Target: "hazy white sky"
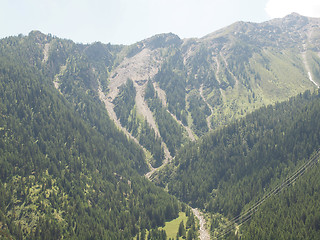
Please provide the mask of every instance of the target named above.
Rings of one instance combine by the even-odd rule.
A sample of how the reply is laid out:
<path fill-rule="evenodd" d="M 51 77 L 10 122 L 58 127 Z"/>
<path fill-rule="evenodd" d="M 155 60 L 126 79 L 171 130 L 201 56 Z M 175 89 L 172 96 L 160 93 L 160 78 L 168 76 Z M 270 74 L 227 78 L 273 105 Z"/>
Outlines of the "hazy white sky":
<path fill-rule="evenodd" d="M 314 0 L 0 0 L 0 38 L 8 36 L 22 34 L 26 35 L 32 30 L 39 30 L 46 34 L 50 33 L 59 37 L 71 39 L 76 42 L 87 43 L 98 41 L 105 43 L 122 44 L 131 44 L 159 33 L 173 32 L 182 38 L 201 37 L 237 21 L 244 21 L 261 22 L 276 17 L 282 17 L 292 12 L 297 12 L 303 15 L 320 17 L 320 0 Z"/>

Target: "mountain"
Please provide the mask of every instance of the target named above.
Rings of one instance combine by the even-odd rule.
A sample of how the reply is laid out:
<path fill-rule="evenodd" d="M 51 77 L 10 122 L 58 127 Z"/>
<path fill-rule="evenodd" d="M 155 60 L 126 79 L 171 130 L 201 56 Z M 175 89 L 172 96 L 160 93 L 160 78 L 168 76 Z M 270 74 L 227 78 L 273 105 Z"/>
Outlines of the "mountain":
<path fill-rule="evenodd" d="M 144 175 L 148 170 L 145 154 L 139 146 L 119 131 L 109 117 L 104 105 L 99 99 L 93 73 L 88 70 L 88 63 L 79 56 L 79 52 L 88 54 L 88 58 L 101 64 L 111 62 L 113 48 L 97 44 L 87 48 L 69 41 L 59 39 L 36 32 L 31 32 L 28 37 L 11 37 L 0 40 L 0 130 L 1 134 L 0 143 L 0 239 L 130 239 L 151 230 L 150 237 L 164 234 L 156 230 L 167 221 L 176 218 L 181 210 L 181 205 L 176 199 L 146 179 Z M 49 41 L 56 49 L 43 53 Z M 96 51 L 100 52 L 105 49 L 103 56 L 95 55 Z M 59 91 L 54 87 L 59 85 Z M 64 62 L 62 67 L 59 62 Z"/>
<path fill-rule="evenodd" d="M 38 56 L 49 71 L 56 88 L 67 97 L 69 79 L 65 76 L 74 74 L 72 69 L 81 61 L 81 77 L 86 79 L 80 87 L 89 90 L 104 103 L 110 117 L 123 132 L 137 143 L 142 145 L 152 167 L 157 167 L 169 161 L 186 142 L 197 139 L 211 130 L 224 126 L 262 106 L 285 100 L 302 92 L 317 88 L 320 81 L 319 35 L 320 19 L 305 17 L 294 13 L 282 19 L 276 19 L 262 23 L 253 23 L 239 22 L 199 39 L 182 39 L 171 33 L 157 35 L 129 46 L 117 46 L 98 42 L 90 45 L 75 44 L 71 41 L 44 35 L 38 32 L 32 32 L 27 38 L 33 39 L 39 47 Z M 147 87 L 151 92 L 153 103 L 146 96 Z M 75 84 L 80 84 L 75 78 Z"/>
<path fill-rule="evenodd" d="M 171 156 L 175 155 L 175 149 L 179 149 L 183 142 L 196 139 L 209 131 L 225 125 L 236 119 L 245 115 L 262 106 L 285 100 L 307 90 L 316 89 L 320 80 L 319 55 L 319 33 L 320 19 L 304 17 L 294 13 L 282 19 L 277 19 L 262 23 L 253 23 L 239 22 L 199 39 L 181 39 L 173 34 L 161 34 L 124 48 L 121 53 L 122 58 L 110 72 L 110 80 L 107 102 L 109 113 L 117 105 L 117 101 L 113 101 L 119 93 L 118 88 L 129 79 L 133 81 L 136 92 L 134 105 L 127 112 L 128 125 L 135 119 L 139 117 L 147 121 L 155 132 L 164 141 L 163 148 L 168 147 Z M 169 129 L 160 131 L 159 121 L 154 114 L 160 111 L 151 108 L 144 98 L 144 92 L 151 80 L 156 95 L 161 104 L 157 109 L 165 109 L 170 115 L 167 119 L 171 118 L 182 126 L 182 135 L 173 143 L 166 142 L 164 136 L 174 131 Z M 119 112 L 113 114 L 113 119 L 121 118 Z M 131 134 L 135 131 L 130 127 L 126 126 Z M 132 116 L 133 108 L 138 117 Z M 165 155 L 170 158 L 170 154 Z"/>
<path fill-rule="evenodd" d="M 160 34 L 128 46 L 99 43 L 83 44 L 34 31 L 25 36 L 8 37 L 0 40 L 0 147 L 0 235 L 8 239 L 130 239 L 148 235 L 153 239 L 166 239 L 165 232 L 158 229 L 184 211 L 190 216 L 190 209 L 176 199 L 208 212 L 213 234 L 219 234 L 219 227 L 233 217 L 243 212 L 268 191 L 290 175 L 319 148 L 319 126 L 318 122 L 320 70 L 320 19 L 304 17 L 294 13 L 283 18 L 261 23 L 239 22 L 198 39 L 181 39 L 173 33 Z M 260 220 L 261 213 L 253 217 L 252 225 L 239 230 L 244 237 L 252 237 L 254 227 Z M 280 200 L 270 201 L 264 210 L 271 216 L 272 204 L 284 204 Z M 304 227 L 312 226 L 317 230 L 317 218 L 310 218 Z M 195 223 L 192 228 L 188 220 L 188 236 L 194 239 Z M 305 210 L 310 213 L 317 207 Z M 293 200 L 288 195 L 289 205 Z"/>

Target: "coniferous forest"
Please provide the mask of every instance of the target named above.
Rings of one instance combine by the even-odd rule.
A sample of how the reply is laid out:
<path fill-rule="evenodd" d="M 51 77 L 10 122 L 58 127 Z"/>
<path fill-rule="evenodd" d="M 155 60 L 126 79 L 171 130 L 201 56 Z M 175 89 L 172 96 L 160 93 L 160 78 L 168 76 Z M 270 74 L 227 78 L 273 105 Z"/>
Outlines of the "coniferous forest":
<path fill-rule="evenodd" d="M 320 109 L 319 92 L 313 94 L 306 92 L 288 101 L 260 109 L 242 119 L 203 138 L 197 144 L 182 149 L 175 158 L 174 163 L 160 173 L 160 185 L 168 187 L 169 192 L 194 207 L 204 208 L 211 214 L 219 213 L 232 219 L 246 210 L 306 162 L 313 153 L 319 149 L 320 143 L 319 125 L 318 120 Z M 301 210 L 304 203 L 294 202 L 297 206 L 297 211 Z M 220 225 L 214 224 L 213 231 L 220 230 Z M 261 237 L 266 236 L 266 230 L 262 227 Z M 311 180 L 305 180 L 304 175 L 300 181 L 304 184 Z M 308 189 L 302 188 L 300 194 L 304 199 L 303 191 Z M 274 198 L 280 202 L 281 194 Z M 261 221 L 266 221 L 260 212 Z M 306 238 L 313 238 L 314 232 Z M 251 237 L 260 232 L 257 230 Z M 317 208 L 317 203 L 311 207 Z M 286 234 L 282 239 L 288 239 Z M 266 239 L 273 239 L 267 235 Z M 283 218 L 286 214 L 278 216 Z M 288 205 L 292 204 L 288 199 Z M 293 222 L 291 227 L 295 228 Z M 308 233 L 306 228 L 304 234 Z M 280 214 L 278 211 L 273 214 Z M 289 188 L 289 192 L 294 191 Z M 316 189 L 316 186 L 310 188 Z M 213 223 L 215 222 L 213 215 Z"/>
<path fill-rule="evenodd" d="M 165 221 L 176 218 L 180 209 L 180 204 L 176 199 L 151 183 L 142 176 L 147 170 L 144 153 L 133 141 L 128 140 L 124 134 L 117 130 L 101 104 L 89 97 L 85 89 L 75 88 L 75 84 L 85 84 L 81 65 L 75 68 L 76 75 L 63 75 L 66 79 L 65 86 L 61 87 L 67 97 L 63 97 L 55 88 L 43 69 L 37 69 L 37 59 L 30 65 L 29 56 L 36 56 L 36 49 L 29 49 L 34 43 L 18 38 L 3 39 L 1 44 L 13 47 L 1 50 L 0 69 L 1 115 L 0 122 L 1 137 L 0 141 L 1 213 L 2 236 L 17 239 L 130 239 L 143 231 L 163 226 Z M 19 47 L 25 47 L 28 50 L 21 51 Z M 26 41 L 23 46 L 19 41 Z M 27 56 L 20 56 L 23 52 Z"/>
<path fill-rule="evenodd" d="M 129 46 L 97 43 L 83 44 L 34 31 L 27 34 L 0 39 L 0 239 L 133 239 L 137 240 L 156 239 L 228 239 L 319 239 L 320 233 L 320 177 L 319 173 L 320 125 L 320 93 L 316 84 L 320 81 L 320 44 L 318 35 L 311 35 L 320 27 L 320 20 L 293 14 L 286 17 L 258 24 L 240 22 L 199 39 L 182 39 L 171 33 L 157 35 Z"/>

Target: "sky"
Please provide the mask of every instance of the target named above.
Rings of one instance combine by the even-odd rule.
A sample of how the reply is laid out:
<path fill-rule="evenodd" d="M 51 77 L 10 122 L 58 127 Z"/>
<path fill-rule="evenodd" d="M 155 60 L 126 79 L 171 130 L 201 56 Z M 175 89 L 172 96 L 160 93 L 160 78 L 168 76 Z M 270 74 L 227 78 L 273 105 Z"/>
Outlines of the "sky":
<path fill-rule="evenodd" d="M 263 22 L 273 18 L 282 17 L 293 12 L 312 17 L 320 17 L 320 0 L 314 0 L 0 0 L 0 38 L 21 34 L 26 35 L 33 30 L 38 30 L 46 34 L 51 34 L 58 37 L 70 39 L 78 43 L 90 43 L 99 41 L 103 43 L 122 44 L 131 44 L 160 33 L 175 33 L 181 38 L 202 37 L 219 29 L 238 21 Z"/>

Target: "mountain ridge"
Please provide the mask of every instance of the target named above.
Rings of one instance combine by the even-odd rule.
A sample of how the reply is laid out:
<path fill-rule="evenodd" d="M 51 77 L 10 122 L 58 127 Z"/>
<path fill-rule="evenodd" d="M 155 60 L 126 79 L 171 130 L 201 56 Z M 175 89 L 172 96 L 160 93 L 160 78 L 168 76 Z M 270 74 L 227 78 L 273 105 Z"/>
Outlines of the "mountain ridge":
<path fill-rule="evenodd" d="M 319 24 L 320 18 L 314 17 L 310 17 L 294 12 L 281 18 L 275 18 L 261 22 L 243 21 L 237 21 L 229 25 L 216 30 L 201 37 L 197 37 L 181 38 L 176 34 L 172 32 L 163 33 L 159 33 L 138 41 L 134 43 L 130 44 L 118 44 L 104 43 L 100 41 L 96 41 L 91 43 L 84 43 L 78 42 L 75 44 L 86 46 L 97 44 L 117 46 L 127 46 L 136 45 L 141 46 L 145 45 L 146 47 L 153 48 L 160 48 L 172 44 L 176 44 L 180 45 L 193 40 L 198 41 L 206 39 L 216 35 L 220 36 L 219 35 L 224 32 L 238 26 L 245 26 L 243 25 L 252 26 L 263 26 L 274 25 L 276 24 L 286 26 L 289 22 L 294 23 L 298 22 L 303 23 L 309 22 Z M 41 32 L 40 30 L 33 30 L 27 35 L 32 35 L 37 36 L 38 43 L 42 43 L 42 41 L 46 36 L 50 36 L 54 38 L 59 38 L 59 36 L 52 35 L 51 33 L 46 34 Z M 63 40 L 72 41 L 72 39 L 63 38 Z M 25 35 L 19 34 L 20 37 Z M 7 36 L 6 38 L 15 36 Z M 304 23 L 300 26 L 303 27 Z M 165 42 L 160 44 L 161 41 Z M 156 44 L 158 41 L 158 45 Z"/>
<path fill-rule="evenodd" d="M 211 129 L 215 129 L 264 105 L 284 100 L 317 85 L 320 81 L 319 67 L 316 65 L 320 51 L 314 28 L 320 28 L 319 19 L 305 17 L 294 13 L 280 19 L 275 19 L 261 23 L 253 23 L 240 21 L 200 38 L 193 38 L 181 39 L 173 33 L 158 34 L 128 46 L 118 46 L 106 45 L 98 42 L 93 44 L 74 44 L 78 50 L 71 54 L 84 55 L 92 66 L 88 70 L 92 76 L 91 89 L 97 92 L 101 89 L 106 96 L 105 101 L 108 107 L 110 116 L 117 122 L 119 117 L 111 111 L 115 107 L 113 101 L 119 93 L 119 88 L 129 79 L 133 81 L 136 92 L 135 107 L 140 117 L 145 119 L 160 138 L 157 119 L 144 99 L 147 83 L 151 81 L 158 84 L 162 98 L 167 102 L 162 106 L 167 109 L 174 121 L 183 126 L 186 138 L 190 136 L 201 136 Z M 30 37 L 36 38 L 38 44 L 42 44 L 44 61 L 50 58 L 50 50 L 55 48 L 45 40 L 46 36 L 36 31 L 30 33 Z M 63 54 L 59 53 L 63 63 L 55 70 L 57 78 L 54 82 L 58 88 L 60 69 L 64 69 L 67 53 L 63 53 L 65 46 L 60 45 Z M 171 66 L 162 74 L 171 74 L 172 78 L 162 83 L 161 70 L 166 66 Z M 166 144 L 163 140 L 161 145 L 166 148 Z M 293 73 L 286 77 L 288 71 Z M 179 87 L 180 91 L 172 90 Z M 142 124 L 138 122 L 137 129 Z M 285 71 L 278 67 L 280 64 Z M 171 79 L 180 79 L 178 82 Z"/>

